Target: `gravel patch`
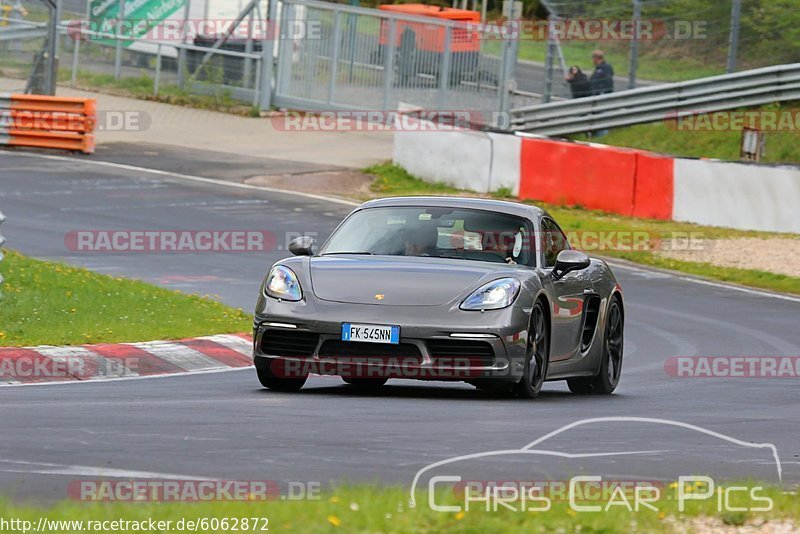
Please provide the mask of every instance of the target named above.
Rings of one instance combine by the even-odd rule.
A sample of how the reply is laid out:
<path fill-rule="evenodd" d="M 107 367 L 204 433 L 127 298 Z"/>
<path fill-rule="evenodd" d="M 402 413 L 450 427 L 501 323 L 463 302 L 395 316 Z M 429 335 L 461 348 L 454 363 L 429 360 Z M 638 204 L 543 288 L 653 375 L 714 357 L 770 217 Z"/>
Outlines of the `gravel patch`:
<path fill-rule="evenodd" d="M 739 238 L 708 240 L 704 240 L 691 250 L 681 250 L 677 243 L 666 243 L 662 250 L 656 253 L 661 256 L 684 261 L 707 263 L 722 267 L 731 267 L 745 269 L 753 269 L 800 278 L 800 238 Z"/>
<path fill-rule="evenodd" d="M 377 196 L 369 189 L 374 177 L 357 171 L 326 171 L 322 172 L 299 174 L 289 174 L 258 176 L 248 179 L 244 182 L 251 185 L 334 196 L 352 200 L 353 198 L 368 199 Z"/>

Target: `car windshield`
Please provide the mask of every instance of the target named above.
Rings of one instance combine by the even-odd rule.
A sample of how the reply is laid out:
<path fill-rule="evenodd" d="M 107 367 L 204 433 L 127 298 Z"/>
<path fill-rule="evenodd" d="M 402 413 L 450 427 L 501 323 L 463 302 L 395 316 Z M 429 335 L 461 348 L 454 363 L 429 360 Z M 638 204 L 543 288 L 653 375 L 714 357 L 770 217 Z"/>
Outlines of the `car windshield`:
<path fill-rule="evenodd" d="M 422 207 L 380 207 L 364 209 L 353 214 L 338 228 L 321 251 L 321 255 L 348 254 L 363 254 L 450 258 L 510 264 L 533 265 L 535 257 L 530 223 L 524 218 L 482 210 Z"/>

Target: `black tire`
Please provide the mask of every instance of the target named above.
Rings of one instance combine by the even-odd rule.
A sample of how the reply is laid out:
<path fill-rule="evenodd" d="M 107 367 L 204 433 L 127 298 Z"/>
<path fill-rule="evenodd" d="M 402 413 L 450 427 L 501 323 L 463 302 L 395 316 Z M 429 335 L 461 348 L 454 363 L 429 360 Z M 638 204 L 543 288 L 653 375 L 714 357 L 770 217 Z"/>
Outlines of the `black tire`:
<path fill-rule="evenodd" d="M 259 381 L 263 387 L 278 391 L 293 392 L 299 391 L 306 382 L 308 375 L 298 378 L 288 378 L 279 376 L 275 374 L 270 365 L 271 361 L 269 360 L 262 364 L 256 363 L 256 370 Z"/>
<path fill-rule="evenodd" d="M 538 396 L 546 379 L 549 363 L 550 334 L 548 316 L 543 301 L 539 300 L 535 304 L 531 313 L 531 319 L 528 336 L 527 349 L 527 354 L 522 378 L 515 387 L 516 394 L 521 398 L 532 399 Z"/>
<path fill-rule="evenodd" d="M 385 385 L 389 378 L 362 378 L 342 377 L 342 380 L 346 383 L 360 389 L 377 389 Z"/>
<path fill-rule="evenodd" d="M 619 296 L 614 296 L 609 306 L 603 338 L 602 357 L 599 371 L 597 375 L 589 378 L 567 380 L 570 391 L 577 394 L 592 394 L 607 395 L 613 393 L 617 386 L 621 377 L 624 343 L 624 316 Z"/>

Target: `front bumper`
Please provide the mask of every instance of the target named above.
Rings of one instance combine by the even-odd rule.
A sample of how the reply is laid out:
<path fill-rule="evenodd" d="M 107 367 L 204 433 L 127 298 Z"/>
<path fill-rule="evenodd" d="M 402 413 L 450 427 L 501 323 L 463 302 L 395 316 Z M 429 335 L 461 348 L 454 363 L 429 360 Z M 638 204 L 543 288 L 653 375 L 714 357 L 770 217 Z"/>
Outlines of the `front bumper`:
<path fill-rule="evenodd" d="M 515 382 L 521 378 L 526 354 L 527 329 L 530 317 L 530 309 L 514 306 L 501 310 L 482 312 L 467 312 L 452 306 L 394 306 L 342 303 L 315 300 L 296 302 L 285 302 L 263 297 L 259 299 L 254 319 L 254 361 L 257 367 L 270 366 L 275 373 L 289 377 L 306 373 L 369 378 L 381 377 L 432 380 L 478 381 L 488 379 Z M 341 330 L 343 322 L 400 326 L 400 345 L 341 342 Z M 293 346 L 293 340 L 302 340 L 301 345 Z"/>

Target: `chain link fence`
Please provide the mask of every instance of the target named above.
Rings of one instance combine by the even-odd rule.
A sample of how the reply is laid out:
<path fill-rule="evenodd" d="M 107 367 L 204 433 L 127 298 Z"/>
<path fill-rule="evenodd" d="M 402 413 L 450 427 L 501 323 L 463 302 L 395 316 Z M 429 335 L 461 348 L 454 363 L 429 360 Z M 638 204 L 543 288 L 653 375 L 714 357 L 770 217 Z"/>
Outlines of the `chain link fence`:
<path fill-rule="evenodd" d="M 771 65 L 800 62 L 800 33 L 797 6 L 792 2 L 776 2 L 760 0 L 552 0 L 543 2 L 550 8 L 552 16 L 563 21 L 560 47 L 566 66 L 579 66 L 588 74 L 592 72 L 591 51 L 601 48 L 617 74 L 616 90 L 662 82 L 682 81 Z M 565 97 L 563 73 L 556 63 L 556 72 L 552 74 L 558 87 L 552 94 Z M 640 29 L 639 38 L 630 30 L 637 21 Z"/>

